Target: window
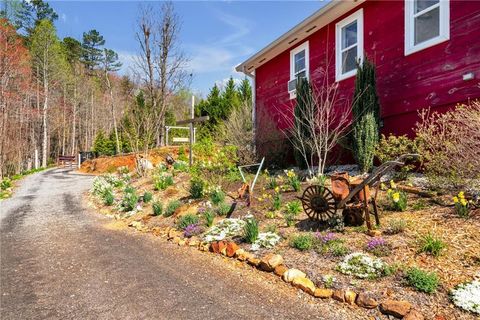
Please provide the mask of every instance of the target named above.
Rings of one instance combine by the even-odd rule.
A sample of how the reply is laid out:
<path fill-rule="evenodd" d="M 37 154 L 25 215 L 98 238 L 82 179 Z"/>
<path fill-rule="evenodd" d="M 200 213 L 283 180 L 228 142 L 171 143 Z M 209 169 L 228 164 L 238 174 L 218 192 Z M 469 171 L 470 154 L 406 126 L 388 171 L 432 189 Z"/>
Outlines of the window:
<path fill-rule="evenodd" d="M 413 53 L 443 42 L 449 39 L 449 0 L 405 0 L 405 55 Z"/>
<path fill-rule="evenodd" d="M 363 61 L 363 9 L 361 9 L 350 16 L 336 24 L 336 81 L 339 81 L 355 75 L 357 67 L 356 66 L 357 61 Z"/>
<path fill-rule="evenodd" d="M 293 98 L 295 97 L 296 85 L 297 79 L 302 78 L 309 78 L 309 46 L 308 41 L 297 47 L 290 52 L 290 80 L 288 84 L 288 90 L 290 93 L 290 97 Z"/>

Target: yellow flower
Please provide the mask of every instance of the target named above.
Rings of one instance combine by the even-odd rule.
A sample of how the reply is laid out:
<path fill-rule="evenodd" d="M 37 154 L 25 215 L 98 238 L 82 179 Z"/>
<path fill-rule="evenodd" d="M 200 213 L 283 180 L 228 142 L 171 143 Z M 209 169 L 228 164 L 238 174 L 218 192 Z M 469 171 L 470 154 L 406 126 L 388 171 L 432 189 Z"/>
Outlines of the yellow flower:
<path fill-rule="evenodd" d="M 453 197 L 453 199 L 454 203 L 458 203 L 459 200 L 457 196 Z"/>
<path fill-rule="evenodd" d="M 289 172 L 288 170 L 286 174 L 287 176 L 287 177 L 291 178 L 295 177 L 296 174 L 295 173 L 293 170 L 289 170 Z"/>
<path fill-rule="evenodd" d="M 381 183 L 380 186 L 381 190 L 385 190 L 386 189 L 386 185 L 383 183 Z"/>
<path fill-rule="evenodd" d="M 462 190 L 460 193 L 459 191 L 458 197 L 461 199 L 465 198 L 464 197 L 464 193 Z"/>
<path fill-rule="evenodd" d="M 392 189 L 396 189 L 396 185 L 394 181 L 392 179 L 390 182 L 390 185 Z"/>
<path fill-rule="evenodd" d="M 389 195 L 394 191 L 392 189 L 388 189 L 387 192 L 388 196 Z"/>
<path fill-rule="evenodd" d="M 280 189 L 277 185 L 277 187 L 275 187 L 274 191 L 277 193 L 281 192 L 280 191 Z"/>
<path fill-rule="evenodd" d="M 397 192 L 393 194 L 392 197 L 392 198 L 394 202 L 398 202 L 400 199 L 400 194 Z"/>
<path fill-rule="evenodd" d="M 460 201 L 461 205 L 465 207 L 466 205 L 467 207 L 467 201 L 464 199 L 460 199 Z"/>

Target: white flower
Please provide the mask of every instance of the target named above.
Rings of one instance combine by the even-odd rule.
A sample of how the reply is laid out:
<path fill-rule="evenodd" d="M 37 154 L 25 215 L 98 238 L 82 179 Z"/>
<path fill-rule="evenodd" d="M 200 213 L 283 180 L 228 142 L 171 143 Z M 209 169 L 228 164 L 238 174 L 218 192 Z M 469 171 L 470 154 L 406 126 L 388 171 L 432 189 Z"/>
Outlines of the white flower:
<path fill-rule="evenodd" d="M 342 262 L 336 267 L 341 273 L 352 275 L 359 278 L 374 278 L 378 277 L 382 275 L 386 266 L 381 259 L 373 258 L 361 252 L 355 252 L 346 256 Z"/>
<path fill-rule="evenodd" d="M 253 251 L 257 251 L 260 247 L 271 248 L 272 248 L 280 241 L 281 237 L 278 235 L 272 232 L 268 232 L 264 233 L 259 233 L 257 240 L 252 244 L 251 249 Z"/>
<path fill-rule="evenodd" d="M 473 282 L 461 284 L 451 291 L 451 297 L 453 302 L 456 306 L 468 311 L 475 313 L 480 314 L 480 280 L 474 280 Z"/>

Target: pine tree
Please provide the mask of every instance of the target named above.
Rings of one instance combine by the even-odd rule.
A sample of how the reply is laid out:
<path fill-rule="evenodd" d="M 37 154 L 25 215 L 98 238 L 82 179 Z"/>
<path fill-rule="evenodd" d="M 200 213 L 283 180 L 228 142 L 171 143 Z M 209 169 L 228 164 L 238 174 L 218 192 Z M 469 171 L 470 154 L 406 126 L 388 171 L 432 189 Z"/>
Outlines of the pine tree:
<path fill-rule="evenodd" d="M 238 91 L 239 96 L 242 104 L 251 105 L 252 103 L 252 88 L 250 82 L 247 78 L 244 78 L 241 82 Z"/>
<path fill-rule="evenodd" d="M 87 69 L 92 70 L 96 69 L 101 63 L 103 58 L 103 50 L 100 48 L 106 43 L 103 37 L 98 31 L 94 29 L 83 33 L 82 52 L 83 50 L 82 57 L 82 61 L 87 68 Z"/>
<path fill-rule="evenodd" d="M 233 77 L 230 77 L 225 87 L 222 97 L 224 101 L 224 105 L 222 118 L 225 119 L 230 115 L 231 110 L 236 109 L 240 106 L 240 102 Z"/>
<path fill-rule="evenodd" d="M 373 165 L 374 151 L 379 139 L 380 109 L 378 97 L 376 90 L 376 85 L 375 66 L 366 58 L 362 65 L 358 64 L 355 85 L 354 102 L 352 106 L 353 122 L 353 149 L 355 158 L 362 171 L 367 172 L 371 169 Z"/>

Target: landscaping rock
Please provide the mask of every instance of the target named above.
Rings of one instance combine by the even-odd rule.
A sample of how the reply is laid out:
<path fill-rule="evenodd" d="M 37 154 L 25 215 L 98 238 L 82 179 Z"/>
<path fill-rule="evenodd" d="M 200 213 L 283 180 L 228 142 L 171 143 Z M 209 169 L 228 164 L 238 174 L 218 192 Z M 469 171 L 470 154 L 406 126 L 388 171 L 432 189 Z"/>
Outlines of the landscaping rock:
<path fill-rule="evenodd" d="M 285 265 L 280 265 L 276 267 L 275 266 L 274 272 L 276 275 L 282 277 L 283 275 L 288 269 Z"/>
<path fill-rule="evenodd" d="M 332 299 L 333 297 L 333 299 L 341 302 L 345 302 L 345 291 L 341 289 L 337 289 L 333 291 Z"/>
<path fill-rule="evenodd" d="M 293 279 L 292 284 L 294 286 L 312 295 L 314 295 L 315 291 L 315 286 L 313 282 L 309 279 L 304 277 L 297 277 Z"/>
<path fill-rule="evenodd" d="M 234 257 L 235 253 L 239 248 L 237 244 L 234 242 L 231 241 L 227 243 L 226 252 L 226 256 L 229 257 Z"/>
<path fill-rule="evenodd" d="M 299 277 L 304 278 L 306 277 L 306 274 L 303 272 L 297 269 L 295 269 L 291 268 L 293 269 L 288 269 L 283 275 L 283 280 L 289 283 L 293 281 L 294 279 Z"/>
<path fill-rule="evenodd" d="M 418 311 L 414 309 L 413 309 L 402 319 L 405 320 L 424 320 L 424 316 Z"/>
<path fill-rule="evenodd" d="M 179 242 L 183 239 L 179 238 L 181 237 L 175 236 L 172 241 L 174 242 L 172 243 L 179 244 Z"/>
<path fill-rule="evenodd" d="M 402 318 L 406 315 L 408 314 L 411 309 L 411 304 L 407 301 L 386 300 L 388 301 L 386 301 L 381 303 L 380 307 L 380 311 L 385 314 L 387 315 L 391 315 L 398 318 Z"/>
<path fill-rule="evenodd" d="M 227 242 L 225 241 L 219 241 L 218 244 L 219 253 L 225 255 L 226 255 L 227 246 Z"/>
<path fill-rule="evenodd" d="M 255 267 L 258 267 L 260 264 L 261 260 L 252 256 L 250 258 L 249 256 L 247 262 L 251 265 Z"/>
<path fill-rule="evenodd" d="M 240 260 L 239 258 L 240 256 L 244 256 L 245 252 L 245 250 L 240 248 L 241 249 L 237 249 L 235 252 L 234 256 L 238 259 Z"/>
<path fill-rule="evenodd" d="M 268 254 L 261 259 L 260 268 L 265 271 L 270 272 L 272 272 L 275 268 L 276 267 L 282 264 L 283 264 L 284 261 L 282 256 L 277 254 Z"/>
<path fill-rule="evenodd" d="M 185 239 L 180 239 L 180 241 L 178 243 L 179 246 L 185 245 L 187 242 Z"/>
<path fill-rule="evenodd" d="M 314 293 L 314 295 L 315 297 L 324 299 L 331 298 L 333 294 L 333 290 L 329 289 L 327 289 L 317 288 Z"/>
<path fill-rule="evenodd" d="M 354 291 L 350 290 L 347 290 L 345 293 L 344 298 L 345 296 L 345 302 L 351 305 L 354 305 L 357 295 Z"/>
<path fill-rule="evenodd" d="M 364 292 L 362 292 L 357 296 L 356 303 L 359 306 L 368 309 L 372 309 L 377 307 L 378 306 L 378 302 L 375 299 L 372 294 Z"/>
<path fill-rule="evenodd" d="M 188 244 L 190 246 L 195 247 L 199 245 L 199 240 L 195 239 L 191 238 L 193 239 L 189 239 Z"/>
<path fill-rule="evenodd" d="M 172 239 L 179 236 L 181 233 L 176 230 L 175 228 L 171 228 L 168 232 L 168 239 Z"/>
<path fill-rule="evenodd" d="M 368 232 L 367 230 L 367 235 L 371 236 L 372 237 L 377 237 L 381 236 L 382 232 L 378 230 L 369 230 Z"/>
<path fill-rule="evenodd" d="M 208 243 L 200 243 L 199 245 L 199 249 L 202 251 L 208 251 L 206 252 L 210 251 L 211 245 Z"/>

